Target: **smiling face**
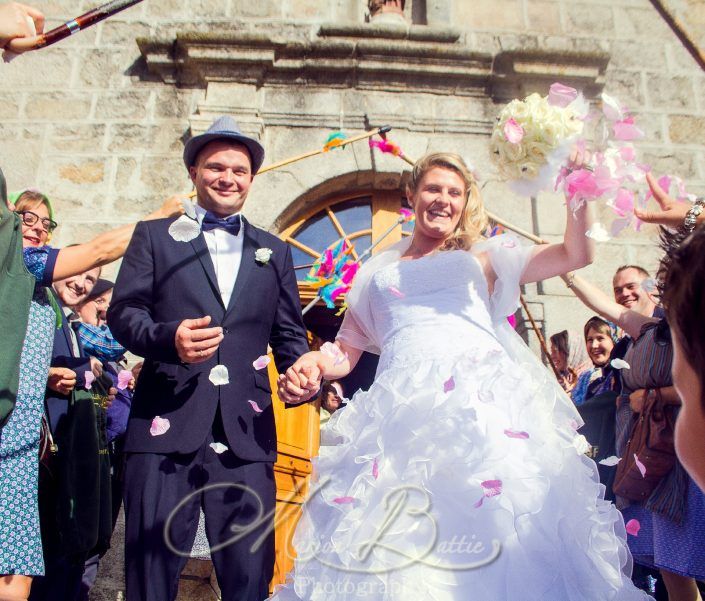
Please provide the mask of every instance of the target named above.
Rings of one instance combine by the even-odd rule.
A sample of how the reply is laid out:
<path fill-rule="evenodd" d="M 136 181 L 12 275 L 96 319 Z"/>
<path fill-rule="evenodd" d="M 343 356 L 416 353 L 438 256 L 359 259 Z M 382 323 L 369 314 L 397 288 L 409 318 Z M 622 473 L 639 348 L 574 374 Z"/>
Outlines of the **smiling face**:
<path fill-rule="evenodd" d="M 206 145 L 198 154 L 195 165 L 189 168 L 189 173 L 197 192 L 199 205 L 220 217 L 225 217 L 241 211 L 248 194 L 253 178 L 250 155 L 244 145 L 225 140 L 216 140 Z"/>
<path fill-rule="evenodd" d="M 23 219 L 22 232 L 23 248 L 40 247 L 46 245 L 49 235 L 49 231 L 41 221 L 45 219 L 49 219 L 50 215 L 48 208 L 44 203 L 40 202 L 31 203 L 27 206 L 19 205 L 18 212 L 25 210 L 35 214 L 39 217 L 33 225 L 26 225 Z"/>
<path fill-rule="evenodd" d="M 642 284 L 648 277 L 636 269 L 630 267 L 621 270 L 615 274 L 613 281 L 613 286 L 615 301 L 619 304 L 627 308 L 635 311 L 647 317 L 651 317 L 655 308 L 655 304 L 647 292 L 643 289 Z"/>
<path fill-rule="evenodd" d="M 54 282 L 53 286 L 63 305 L 70 307 L 74 307 L 83 301 L 91 291 L 100 275 L 100 268 L 96 268 L 82 274 Z"/>
<path fill-rule="evenodd" d="M 586 347 L 589 355 L 593 363 L 596 367 L 602 367 L 606 365 L 608 361 L 614 345 L 612 338 L 608 335 L 595 328 L 590 328 L 587 333 L 586 338 Z"/>
<path fill-rule="evenodd" d="M 434 167 L 425 173 L 419 182 L 415 190 L 408 190 L 409 201 L 415 213 L 416 219 L 414 235 L 414 240 L 421 241 L 432 241 L 436 244 L 441 244 L 452 235 L 458 225 L 466 203 L 466 187 L 463 179 L 457 172 L 441 167 Z"/>
<path fill-rule="evenodd" d="M 100 326 L 106 323 L 107 317 L 107 311 L 112 297 L 113 289 L 111 288 L 98 296 L 89 300 L 83 302 L 77 308 L 77 312 L 83 322 L 92 325 Z"/>

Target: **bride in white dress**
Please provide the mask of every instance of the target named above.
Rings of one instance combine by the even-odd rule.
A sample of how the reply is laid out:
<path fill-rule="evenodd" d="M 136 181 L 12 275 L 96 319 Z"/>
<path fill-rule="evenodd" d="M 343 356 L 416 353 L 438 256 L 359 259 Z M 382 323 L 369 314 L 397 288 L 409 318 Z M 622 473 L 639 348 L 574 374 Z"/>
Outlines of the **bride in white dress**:
<path fill-rule="evenodd" d="M 460 156 L 433 153 L 415 164 L 407 196 L 417 217 L 413 235 L 365 264 L 348 296 L 348 310 L 334 346 L 304 355 L 280 380 L 280 397 L 295 403 L 311 394 L 321 378 L 338 379 L 352 370 L 364 349 L 381 355 L 375 380 L 368 391 L 359 391 L 325 426 L 307 502 L 293 540 L 298 558 L 286 584 L 276 589 L 273 600 L 369 600 L 490 601 L 646 599 L 629 581 L 631 564 L 622 517 L 611 503 L 604 501 L 594 462 L 584 455 L 584 439 L 575 433 L 581 419 L 557 382 L 508 325 L 506 318 L 518 308 L 519 286 L 577 269 L 592 261 L 593 247 L 585 233 L 591 224 L 585 207 L 568 217 L 563 244 L 523 247 L 514 236 L 502 235 L 483 242 L 480 236 L 487 222 L 477 186 Z"/>

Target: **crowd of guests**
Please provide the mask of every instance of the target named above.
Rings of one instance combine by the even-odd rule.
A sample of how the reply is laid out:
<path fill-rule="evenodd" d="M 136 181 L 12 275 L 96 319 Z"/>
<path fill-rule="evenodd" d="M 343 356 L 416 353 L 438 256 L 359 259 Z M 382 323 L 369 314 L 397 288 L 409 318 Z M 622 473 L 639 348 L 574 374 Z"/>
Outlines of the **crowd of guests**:
<path fill-rule="evenodd" d="M 121 438 L 124 433 L 140 365 L 128 369 L 122 349 L 104 323 L 114 284 L 100 275 L 102 267 L 123 256 L 135 226 L 122 226 L 84 243 L 57 249 L 49 244 L 59 220 L 47 195 L 33 189 L 7 196 L 4 177 L 0 171 L 0 249 L 5 272 L 0 283 L 0 315 L 5 326 L 0 377 L 0 599 L 62 600 L 85 599 L 96 577 L 98 560 L 108 547 L 120 503 Z M 699 600 L 698 581 L 705 579 L 705 343 L 705 215 L 671 199 L 649 177 L 649 183 L 660 206 L 658 212 L 637 214 L 644 221 L 663 224 L 664 257 L 659 272 L 653 276 L 637 264 L 620 267 L 613 277 L 613 295 L 608 295 L 575 273 L 564 275 L 565 284 L 595 313 L 580 333 L 567 330 L 551 336 L 551 358 L 563 387 L 577 405 L 585 423 L 583 430 L 607 493 L 637 530 L 629 529 L 628 543 L 638 566 L 634 577 L 665 600 Z M 628 457 L 638 428 L 646 413 L 664 426 L 658 443 L 670 438 L 671 465 L 652 465 L 646 457 Z M 29 35 L 28 18 L 40 32 L 44 17 L 19 3 L 0 4 L 0 49 L 13 37 Z M 321 395 L 321 423 L 344 405 L 344 393 L 339 381 L 324 384 Z M 620 476 L 620 463 L 641 468 L 644 480 L 659 468 L 664 473 L 647 488 L 635 486 Z M 183 211 L 175 198 L 144 219 L 170 217 Z M 654 589 L 653 582 L 662 583 L 664 590 Z"/>
<path fill-rule="evenodd" d="M 704 246 L 705 232 L 701 219 L 688 218 L 691 207 L 671 200 L 651 178 L 650 183 L 662 211 L 644 216 L 649 221 L 662 224 L 662 246 L 664 254 L 658 273 L 653 276 L 640 265 L 623 265 L 613 276 L 613 295 L 609 295 L 585 279 L 573 273 L 562 276 L 566 284 L 587 307 L 599 314 L 587 320 L 581 334 L 567 329 L 552 336 L 550 354 L 561 385 L 574 401 L 585 423 L 581 430 L 590 445 L 589 453 L 596 460 L 606 497 L 614 500 L 627 522 L 639 527 L 627 539 L 636 564 L 634 581 L 660 599 L 699 600 L 705 577 L 705 507 L 704 481 L 705 399 L 702 386 L 704 333 L 702 322 L 705 262 L 696 252 Z M 639 437 L 647 430 L 651 437 L 639 448 Z M 629 477 L 629 467 L 639 470 L 636 480 Z M 687 353 L 682 351 L 688 339 Z"/>

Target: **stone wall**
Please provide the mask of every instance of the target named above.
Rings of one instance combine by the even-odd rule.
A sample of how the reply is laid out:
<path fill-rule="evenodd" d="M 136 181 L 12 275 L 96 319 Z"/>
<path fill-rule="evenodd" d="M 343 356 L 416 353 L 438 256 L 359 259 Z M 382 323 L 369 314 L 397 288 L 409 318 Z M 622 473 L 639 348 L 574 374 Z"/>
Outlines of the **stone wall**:
<path fill-rule="evenodd" d="M 458 151 L 474 163 L 485 181 L 483 192 L 490 210 L 545 238 L 558 239 L 566 219 L 560 197 L 546 194 L 533 202 L 514 196 L 496 177 L 487 154 L 487 137 L 499 106 L 512 96 L 536 89 L 544 92 L 553 80 L 579 85 L 592 97 L 604 90 L 628 104 L 648 133 L 639 146 L 644 160 L 658 172 L 683 176 L 694 193 L 705 193 L 705 75 L 648 0 L 409 0 L 405 11 L 412 28 L 366 22 L 363 0 L 149 0 L 50 48 L 23 56 L 0 68 L 0 161 L 11 189 L 35 186 L 53 197 L 61 225 L 54 239 L 58 245 L 84 240 L 112 226 L 137 219 L 170 194 L 191 189 L 180 158 L 184 140 L 222 112 L 233 113 L 246 131 L 262 137 L 270 162 L 321 146 L 329 130 L 342 128 L 351 133 L 388 123 L 396 127 L 390 135 L 412 157 L 434 149 Z M 324 195 L 351 188 L 399 189 L 406 164 L 390 156 L 373 156 L 365 144 L 335 155 L 320 157 L 262 176 L 255 184 L 245 212 L 254 223 L 274 231 Z M 597 261 L 585 273 L 609 290 L 611 275 L 620 263 L 639 263 L 653 270 L 659 255 L 648 228 L 640 234 L 625 232 L 620 238 L 599 247 Z M 527 288 L 527 298 L 548 333 L 581 324 L 588 314 L 557 279 Z M 675 0 L 665 3 L 697 44 L 705 41 L 705 16 L 698 0 Z M 91 1 L 35 0 L 53 26 L 93 6 Z M 103 587 L 100 598 L 118 598 L 119 578 L 115 577 Z"/>

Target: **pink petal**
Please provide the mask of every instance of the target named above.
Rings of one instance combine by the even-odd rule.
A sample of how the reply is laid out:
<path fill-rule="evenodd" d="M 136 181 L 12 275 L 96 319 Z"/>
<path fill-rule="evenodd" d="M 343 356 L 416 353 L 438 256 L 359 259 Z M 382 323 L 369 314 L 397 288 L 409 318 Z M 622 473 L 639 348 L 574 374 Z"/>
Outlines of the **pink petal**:
<path fill-rule="evenodd" d="M 515 144 L 520 143 L 524 136 L 524 131 L 521 125 L 514 119 L 510 118 L 505 124 L 503 130 L 506 138 L 510 143 Z"/>
<path fill-rule="evenodd" d="M 478 508 L 482 506 L 485 498 L 484 495 L 474 504 L 473 505 L 474 508 Z"/>
<path fill-rule="evenodd" d="M 639 139 L 644 137 L 644 132 L 635 125 L 633 118 L 629 117 L 629 118 L 614 123 L 613 130 L 614 137 L 618 140 L 623 141 L 630 141 Z"/>
<path fill-rule="evenodd" d="M 622 120 L 624 116 L 624 112 L 618 100 L 604 93 L 601 95 L 603 112 L 607 118 L 612 121 L 617 121 Z"/>
<path fill-rule="evenodd" d="M 120 390 L 125 390 L 129 385 L 133 378 L 133 373 L 129 370 L 121 370 L 118 375 L 118 379 L 117 388 Z"/>
<path fill-rule="evenodd" d="M 637 455 L 635 453 L 634 455 L 635 465 L 636 465 L 640 472 L 643 478 L 646 474 L 646 466 L 639 460 Z"/>
<path fill-rule="evenodd" d="M 517 439 L 527 439 L 531 437 L 527 432 L 523 431 L 518 431 L 510 429 L 504 429 L 504 433 L 507 437 Z"/>
<path fill-rule="evenodd" d="M 271 357 L 264 355 L 259 357 L 253 362 L 253 366 L 256 370 L 260 370 L 266 368 L 271 361 Z"/>
<path fill-rule="evenodd" d="M 641 526 L 639 521 L 635 519 L 630 519 L 625 525 L 626 532 L 630 535 L 637 537 L 641 527 Z"/>
<path fill-rule="evenodd" d="M 248 402 L 256 413 L 261 413 L 264 411 L 259 407 L 258 403 L 252 400 L 248 400 Z"/>
<path fill-rule="evenodd" d="M 620 157 L 626 162 L 630 162 L 630 163 L 634 161 L 636 157 L 636 153 L 634 147 L 630 145 L 627 145 L 619 149 Z"/>
<path fill-rule="evenodd" d="M 507 320 L 510 325 L 513 329 L 516 329 L 517 321 L 515 315 L 511 315 L 507 317 Z"/>
<path fill-rule="evenodd" d="M 379 475 L 379 466 L 378 461 L 375 457 L 372 468 L 372 474 L 375 480 L 378 479 Z"/>
<path fill-rule="evenodd" d="M 501 494 L 502 490 L 502 480 L 488 480 L 481 483 L 481 485 L 485 490 L 484 494 L 486 498 L 493 497 Z"/>
<path fill-rule="evenodd" d="M 153 436 L 159 436 L 165 434 L 169 430 L 170 426 L 170 421 L 166 418 L 161 418 L 160 416 L 156 416 L 152 421 L 150 429 L 150 434 Z"/>
<path fill-rule="evenodd" d="M 631 191 L 620 187 L 614 200 L 611 205 L 618 214 L 622 217 L 632 214 L 634 209 L 634 193 Z"/>
<path fill-rule="evenodd" d="M 447 393 L 453 391 L 455 388 L 455 382 L 453 376 L 452 376 L 445 382 L 444 383 L 444 392 Z"/>
<path fill-rule="evenodd" d="M 578 94 L 577 90 L 559 83 L 553 83 L 550 88 L 548 98 L 548 103 L 553 106 L 565 107 L 572 103 L 577 98 Z"/>
<path fill-rule="evenodd" d="M 628 216 L 622 219 L 616 219 L 612 224 L 610 230 L 610 237 L 616 237 L 625 229 L 629 226 L 632 221 L 632 217 Z"/>
<path fill-rule="evenodd" d="M 511 249 L 516 248 L 517 244 L 514 240 L 508 240 L 501 243 L 502 247 Z"/>
<path fill-rule="evenodd" d="M 398 298 L 404 298 L 405 296 L 406 295 L 397 288 L 393 286 L 389 286 L 388 289 L 391 294 Z"/>
<path fill-rule="evenodd" d="M 85 371 L 84 374 L 85 384 L 85 388 L 86 390 L 90 390 L 92 386 L 92 385 L 96 378 L 92 371 Z"/>
<path fill-rule="evenodd" d="M 333 502 L 337 504 L 349 504 L 354 503 L 356 499 L 353 497 L 349 496 L 345 496 L 343 497 L 339 497 L 334 499 Z"/>

